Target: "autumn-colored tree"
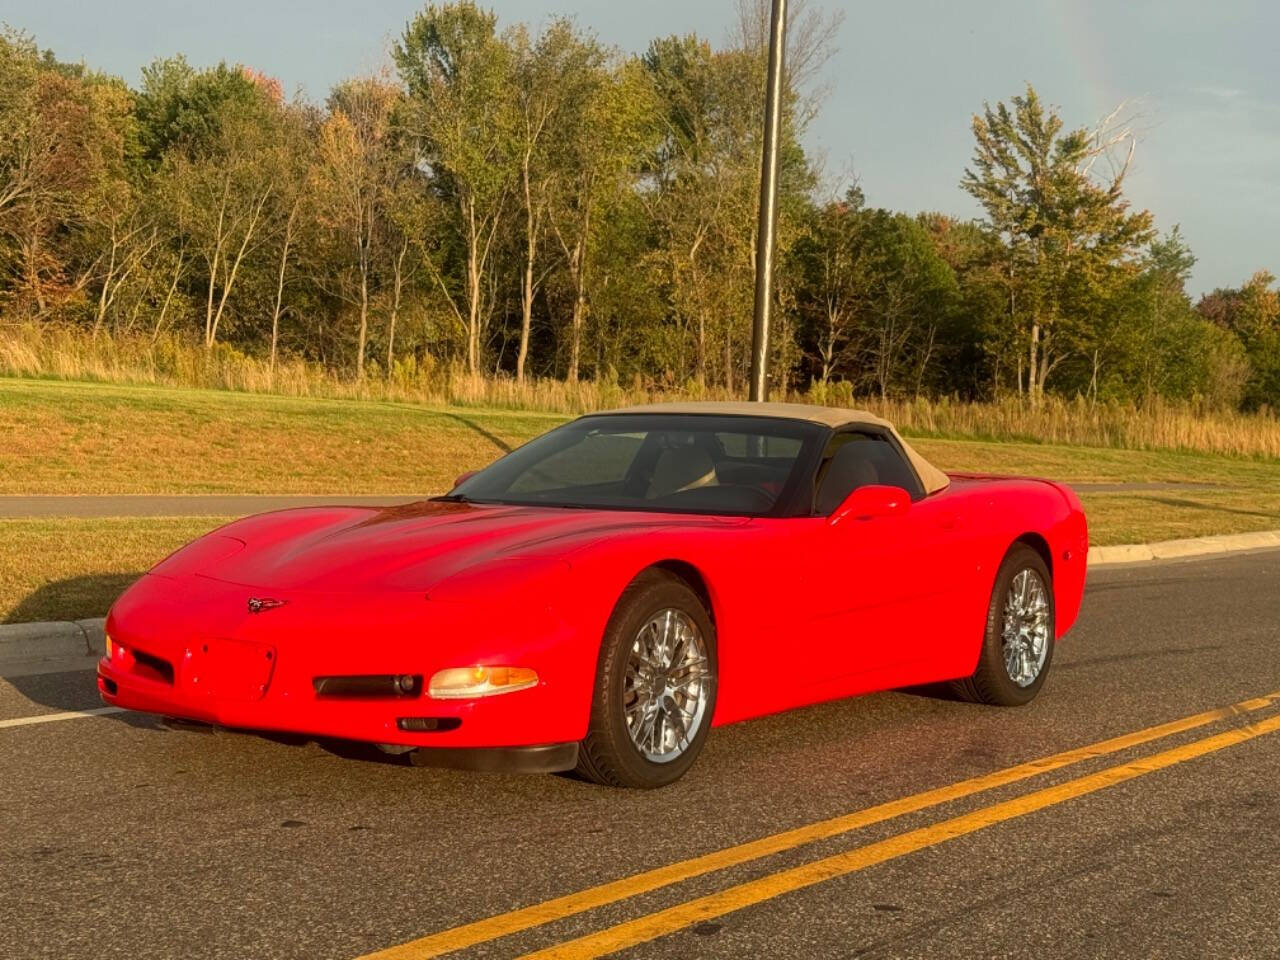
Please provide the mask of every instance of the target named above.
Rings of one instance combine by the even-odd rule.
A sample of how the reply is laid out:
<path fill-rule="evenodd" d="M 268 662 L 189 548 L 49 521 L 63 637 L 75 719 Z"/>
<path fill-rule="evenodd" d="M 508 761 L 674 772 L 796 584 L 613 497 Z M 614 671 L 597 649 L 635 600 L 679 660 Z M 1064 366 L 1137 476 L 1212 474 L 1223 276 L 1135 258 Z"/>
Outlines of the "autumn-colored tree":
<path fill-rule="evenodd" d="M 78 69 L 64 69 L 39 56 L 31 39 L 11 31 L 0 35 L 0 233 L 7 242 L 3 251 L 11 296 L 20 300 L 24 309 L 39 318 L 80 301 L 93 274 L 93 261 L 77 270 L 59 246 L 69 232 L 83 229 L 100 197 L 112 191 L 112 179 L 122 176 L 125 146 L 119 121 L 117 85 L 105 78 L 84 77 Z"/>
<path fill-rule="evenodd" d="M 376 247 L 386 233 L 388 191 L 406 166 L 391 121 L 400 104 L 400 87 L 379 76 L 350 81 L 336 89 L 330 97 L 329 114 L 320 129 L 317 159 L 312 175 L 312 188 L 318 221 L 331 235 L 335 257 L 346 266 L 333 271 L 334 257 L 323 261 L 324 272 L 316 277 L 318 283 L 357 309 L 358 323 L 355 365 L 357 379 L 363 379 L 376 258 L 383 252 Z"/>

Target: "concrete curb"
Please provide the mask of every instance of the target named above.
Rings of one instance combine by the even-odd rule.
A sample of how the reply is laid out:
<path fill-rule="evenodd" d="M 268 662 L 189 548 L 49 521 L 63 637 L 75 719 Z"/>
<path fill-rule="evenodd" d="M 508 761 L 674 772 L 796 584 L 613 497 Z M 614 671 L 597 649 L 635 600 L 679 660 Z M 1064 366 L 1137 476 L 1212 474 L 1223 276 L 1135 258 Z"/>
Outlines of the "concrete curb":
<path fill-rule="evenodd" d="M 101 655 L 104 651 L 104 618 L 0 625 L 0 668 L 19 667 L 30 668 L 44 661 L 63 661 Z M 1091 547 L 1087 564 L 1092 568 L 1201 556 L 1216 555 L 1267 548 L 1280 548 L 1280 530 L 1173 540 L 1153 543 Z"/>
<path fill-rule="evenodd" d="M 77 621 L 40 622 L 0 625 L 0 666 L 19 665 L 31 665 L 39 661 L 65 660 L 93 656 L 101 656 L 104 651 L 104 617 Z"/>
<path fill-rule="evenodd" d="M 1230 553 L 1251 550 L 1280 547 L 1280 529 L 1239 534 L 1231 534 L 1165 541 L 1148 544 L 1138 544 L 1092 547 L 1089 552 L 1088 563 L 1090 567 L 1104 566 Z"/>

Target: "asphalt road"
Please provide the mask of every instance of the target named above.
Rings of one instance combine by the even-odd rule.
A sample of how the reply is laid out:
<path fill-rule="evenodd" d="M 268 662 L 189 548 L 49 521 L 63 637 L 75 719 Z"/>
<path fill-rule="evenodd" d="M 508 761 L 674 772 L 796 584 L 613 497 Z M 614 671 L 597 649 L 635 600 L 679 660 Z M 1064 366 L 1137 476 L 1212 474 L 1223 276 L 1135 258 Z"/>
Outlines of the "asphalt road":
<path fill-rule="evenodd" d="M 401 503 L 432 495 L 426 493 L 378 496 L 333 494 L 321 495 L 44 495 L 0 496 L 0 519 L 51 517 L 93 518 L 97 517 L 190 516 L 242 516 L 285 508 L 332 504 L 373 505 L 377 506 Z M 1218 484 L 1187 482 L 1135 482 L 1131 483 L 1080 483 L 1071 485 L 1079 492 L 1106 493 L 1219 488 Z"/>
<path fill-rule="evenodd" d="M 1026 708 L 1002 711 L 901 691 L 839 702 L 717 730 L 689 776 L 670 788 L 646 793 L 606 790 L 565 777 L 511 777 L 422 770 L 309 744 L 289 745 L 247 735 L 166 730 L 148 717 L 125 713 L 12 726 L 5 721 L 97 706 L 91 673 L 79 672 L 0 680 L 0 956 L 7 958 L 351 958 L 460 927 L 475 944 L 462 956 L 509 957 L 573 942 L 576 956 L 673 957 L 1276 957 L 1280 949 L 1280 700 L 1259 700 L 1160 731 L 1151 727 L 1280 691 L 1280 552 L 1102 570 L 1091 577 L 1082 620 L 1062 646 L 1042 696 Z M 811 843 L 775 835 L 854 813 Z M 688 860 L 764 837 L 767 849 L 732 853 L 726 865 Z M 1136 736 L 1021 770 L 1010 767 L 1136 732 Z M 528 915 L 508 912 L 595 889 Z M 422 945 L 389 956 L 426 956 Z M 464 926 L 497 915 L 489 929 Z"/>

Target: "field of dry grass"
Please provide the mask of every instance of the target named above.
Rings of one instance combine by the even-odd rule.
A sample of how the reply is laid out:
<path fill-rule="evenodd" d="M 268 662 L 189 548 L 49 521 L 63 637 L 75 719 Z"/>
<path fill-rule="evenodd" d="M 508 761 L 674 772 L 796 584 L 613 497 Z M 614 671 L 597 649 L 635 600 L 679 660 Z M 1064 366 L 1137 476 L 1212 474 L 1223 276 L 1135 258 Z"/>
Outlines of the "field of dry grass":
<path fill-rule="evenodd" d="M 519 384 L 510 378 L 474 377 L 444 366 L 402 366 L 388 379 L 347 380 L 316 364 L 287 359 L 272 370 L 265 361 L 221 344 L 211 351 L 176 338 L 100 337 L 94 342 L 75 330 L 0 325 L 0 376 L 174 387 L 303 398 L 391 401 L 421 406 L 574 414 L 663 399 L 741 399 L 692 384 L 619 383 L 538 379 Z M 995 403 L 972 403 L 949 400 L 888 400 L 854 396 L 848 383 L 815 384 L 802 393 L 773 398 L 862 407 L 882 415 L 903 429 L 923 435 L 1139 450 L 1171 450 L 1280 458 L 1280 419 L 1270 413 L 1243 414 L 1191 404 L 1157 403 L 1139 408 L 1127 403 L 1092 403 L 1051 398 L 1035 409 L 1014 398 Z"/>
<path fill-rule="evenodd" d="M 430 407 L 404 402 L 282 397 L 231 392 L 0 378 L 0 494 L 181 493 L 434 493 L 446 489 L 459 472 L 480 466 L 565 419 L 562 414 L 482 408 Z M 1178 450 L 1135 450 L 1056 443 L 941 436 L 908 425 L 903 431 L 944 469 L 1048 476 L 1075 482 L 1193 482 L 1264 488 L 1280 481 L 1280 461 L 1262 457 L 1218 456 Z"/>
<path fill-rule="evenodd" d="M 408 402 L 341 400 L 112 384 L 0 379 L 0 495 L 198 493 L 433 494 L 446 490 L 459 472 L 480 466 L 565 419 L 561 414 L 468 407 L 426 407 Z M 923 435 L 908 426 L 914 444 L 933 461 L 947 470 L 1048 476 L 1074 483 L 1141 483 L 1198 484 L 1174 489 L 1083 493 L 1094 542 L 1104 545 L 1280 527 L 1280 461 L 1268 458 Z M 177 546 L 221 522 L 219 518 L 0 519 L 0 621 L 99 616 L 128 581 Z"/>

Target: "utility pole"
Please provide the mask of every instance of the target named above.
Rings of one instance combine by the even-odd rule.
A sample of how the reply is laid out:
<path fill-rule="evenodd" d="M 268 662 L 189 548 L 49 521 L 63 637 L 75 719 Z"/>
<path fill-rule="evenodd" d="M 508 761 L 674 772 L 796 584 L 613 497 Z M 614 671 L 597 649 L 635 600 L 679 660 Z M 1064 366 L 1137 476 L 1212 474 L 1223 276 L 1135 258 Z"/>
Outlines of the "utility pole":
<path fill-rule="evenodd" d="M 772 0 L 764 122 L 762 161 L 756 254 L 750 401 L 761 402 L 767 398 L 768 346 L 770 317 L 773 296 L 772 287 L 777 201 L 778 148 L 780 136 L 782 80 L 786 22 L 786 0 Z"/>

